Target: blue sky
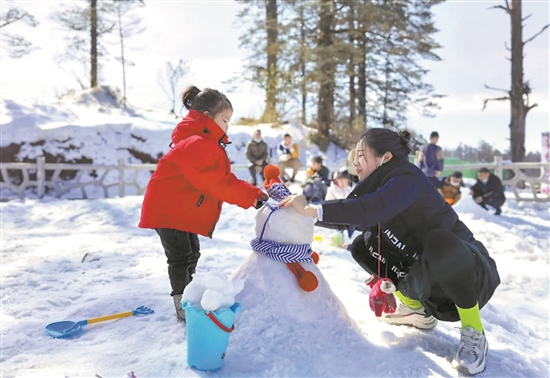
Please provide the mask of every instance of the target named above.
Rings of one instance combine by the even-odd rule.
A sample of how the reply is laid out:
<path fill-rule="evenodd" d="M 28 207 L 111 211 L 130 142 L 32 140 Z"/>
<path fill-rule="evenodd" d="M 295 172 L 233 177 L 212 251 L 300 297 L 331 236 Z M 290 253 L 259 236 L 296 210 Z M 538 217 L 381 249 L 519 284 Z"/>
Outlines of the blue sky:
<path fill-rule="evenodd" d="M 487 10 L 494 5 L 502 5 L 505 1 L 448 1 L 434 8 L 436 25 L 441 30 L 435 37 L 444 47 L 438 51 L 443 61 L 424 63 L 431 70 L 426 78 L 438 92 L 448 96 L 440 102 L 442 108 L 434 119 L 421 117 L 414 113 L 410 113 L 410 127 L 425 135 L 434 130 L 439 131 L 441 145 L 452 148 L 460 143 L 476 144 L 482 139 L 501 149 L 508 148 L 509 103 L 493 101 L 485 111 L 481 111 L 484 98 L 501 96 L 501 93 L 485 89 L 484 84 L 502 88 L 510 87 L 510 68 L 504 43 L 509 40 L 509 18 L 502 9 Z M 241 6 L 233 1 L 162 1 L 148 0 L 146 7 L 139 11 L 147 28 L 144 33 L 135 37 L 128 43 L 134 48 L 127 53 L 136 65 L 128 69 L 129 97 L 131 103 L 145 108 L 152 107 L 168 108 L 168 102 L 157 83 L 157 71 L 164 66 L 164 61 L 176 61 L 181 58 L 191 60 L 192 74 L 181 86 L 191 83 L 201 87 L 207 86 L 224 90 L 228 87 L 224 82 L 240 72 L 246 52 L 238 47 L 238 38 L 242 31 L 235 27 L 235 14 Z M 41 49 L 17 61 L 1 56 L 1 96 L 23 95 L 30 97 L 53 96 L 79 86 L 68 72 L 68 67 L 62 68 L 53 58 L 64 50 L 63 31 L 49 17 L 64 2 L 56 1 L 31 1 L 17 0 L 16 5 L 33 13 L 41 23 L 37 29 L 27 29 L 20 25 L 13 25 L 13 31 L 24 35 Z M 549 129 L 550 118 L 549 91 L 549 37 L 547 31 L 525 47 L 525 79 L 530 80 L 533 91 L 531 101 L 540 104 L 528 114 L 526 150 L 540 150 L 540 133 Z M 235 107 L 234 119 L 244 116 L 260 116 L 263 109 L 263 94 L 248 85 L 243 85 L 229 95 Z M 529 38 L 549 22 L 549 1 L 523 1 L 523 15 L 533 14 L 525 23 L 524 39 Z M 120 66 L 112 59 L 102 68 L 102 84 L 121 86 Z M 1 0 L 3 10 L 12 2 Z M 116 43 L 108 46 L 116 52 Z"/>

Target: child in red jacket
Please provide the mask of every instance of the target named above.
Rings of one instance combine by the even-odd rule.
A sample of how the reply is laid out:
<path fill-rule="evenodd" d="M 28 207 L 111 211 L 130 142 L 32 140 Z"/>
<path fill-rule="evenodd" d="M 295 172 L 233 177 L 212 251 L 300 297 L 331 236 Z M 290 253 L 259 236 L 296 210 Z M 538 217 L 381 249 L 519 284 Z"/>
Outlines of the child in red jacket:
<path fill-rule="evenodd" d="M 231 171 L 230 163 L 224 147 L 230 143 L 226 134 L 233 111 L 231 103 L 223 93 L 213 89 L 200 90 L 192 85 L 184 91 L 182 97 L 183 104 L 189 111 L 188 115 L 179 123 L 172 133 L 171 150 L 159 160 L 157 167 L 148 184 L 143 202 L 139 227 L 155 229 L 159 236 L 167 257 L 168 271 L 178 321 L 185 321 L 185 314 L 181 305 L 182 294 L 185 287 L 191 282 L 200 254 L 198 234 L 211 238 L 221 213 L 222 203 L 227 202 L 246 209 L 257 205 L 259 200 L 267 200 L 267 195 L 260 189 L 236 177 Z"/>

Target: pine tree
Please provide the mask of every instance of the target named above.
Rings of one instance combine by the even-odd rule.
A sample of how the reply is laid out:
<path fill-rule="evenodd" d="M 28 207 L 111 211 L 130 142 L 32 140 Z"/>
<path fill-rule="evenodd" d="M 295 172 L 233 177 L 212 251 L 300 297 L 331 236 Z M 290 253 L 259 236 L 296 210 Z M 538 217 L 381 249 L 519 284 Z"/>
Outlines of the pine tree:
<path fill-rule="evenodd" d="M 116 25 L 116 21 L 112 20 L 113 5 L 112 1 L 84 0 L 64 6 L 64 10 L 55 14 L 54 19 L 60 23 L 64 28 L 72 32 L 66 37 L 67 45 L 66 51 L 62 58 L 63 59 L 79 61 L 89 67 L 89 79 L 90 87 L 94 88 L 98 86 L 98 76 L 99 66 L 98 59 L 106 54 L 106 50 L 101 42 L 102 36 L 111 32 Z"/>

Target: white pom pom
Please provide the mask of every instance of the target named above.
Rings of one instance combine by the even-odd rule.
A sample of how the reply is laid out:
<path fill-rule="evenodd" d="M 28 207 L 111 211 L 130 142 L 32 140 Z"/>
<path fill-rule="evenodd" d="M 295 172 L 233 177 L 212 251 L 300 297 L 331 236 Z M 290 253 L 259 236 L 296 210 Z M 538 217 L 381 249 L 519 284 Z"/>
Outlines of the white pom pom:
<path fill-rule="evenodd" d="M 390 281 L 383 280 L 380 286 L 381 291 L 387 294 L 390 294 L 395 292 L 396 290 L 396 288 L 394 284 Z"/>

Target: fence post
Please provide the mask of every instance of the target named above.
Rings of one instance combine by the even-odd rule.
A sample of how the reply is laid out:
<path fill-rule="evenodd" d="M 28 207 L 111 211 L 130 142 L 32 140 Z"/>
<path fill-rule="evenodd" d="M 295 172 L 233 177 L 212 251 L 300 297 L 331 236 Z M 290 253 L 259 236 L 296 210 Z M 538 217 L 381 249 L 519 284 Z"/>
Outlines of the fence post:
<path fill-rule="evenodd" d="M 119 181 L 119 197 L 124 197 L 125 195 L 125 169 L 125 164 L 124 159 L 119 159 L 118 161 Z"/>
<path fill-rule="evenodd" d="M 45 194 L 45 179 L 46 175 L 45 168 L 45 158 L 44 156 L 40 156 L 36 158 L 37 167 L 37 171 L 36 175 L 37 179 L 37 192 L 38 198 L 43 198 Z"/>
<path fill-rule="evenodd" d="M 502 156 L 499 155 L 495 155 L 494 159 L 495 163 L 495 175 L 500 178 L 499 179 L 503 180 L 503 176 L 502 159 L 503 161 Z"/>

